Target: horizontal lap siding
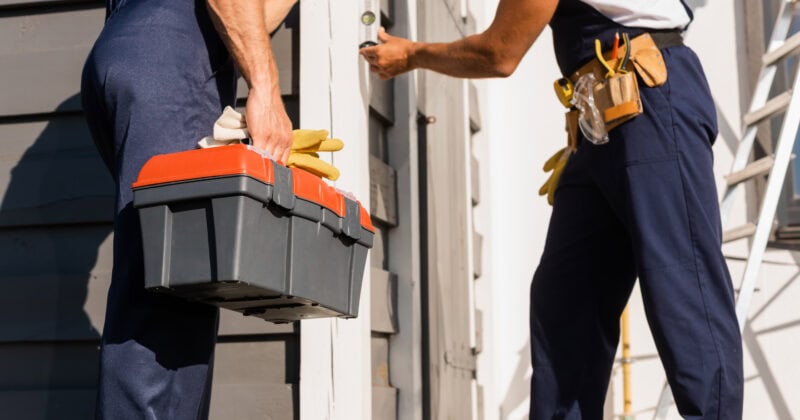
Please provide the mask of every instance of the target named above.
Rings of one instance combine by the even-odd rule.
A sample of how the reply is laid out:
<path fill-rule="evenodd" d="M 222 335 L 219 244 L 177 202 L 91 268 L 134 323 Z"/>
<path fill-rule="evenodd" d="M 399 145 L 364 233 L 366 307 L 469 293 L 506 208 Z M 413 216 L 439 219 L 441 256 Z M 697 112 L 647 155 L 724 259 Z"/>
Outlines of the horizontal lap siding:
<path fill-rule="evenodd" d="M 114 188 L 112 180 L 93 145 L 85 120 L 81 114 L 56 114 L 45 119 L 17 119 L 0 123 L 0 194 L 3 198 L 0 210 L 0 228 L 88 223 L 111 223 L 113 216 L 113 202 Z"/>

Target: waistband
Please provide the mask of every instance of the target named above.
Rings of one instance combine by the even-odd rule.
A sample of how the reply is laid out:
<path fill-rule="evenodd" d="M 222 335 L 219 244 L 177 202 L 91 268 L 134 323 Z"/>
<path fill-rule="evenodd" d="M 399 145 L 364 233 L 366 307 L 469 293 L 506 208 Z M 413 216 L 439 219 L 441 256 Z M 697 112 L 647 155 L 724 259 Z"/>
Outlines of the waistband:
<path fill-rule="evenodd" d="M 682 31 L 677 29 L 673 30 L 665 31 L 648 32 L 653 41 L 658 49 L 663 49 L 676 46 L 680 46 L 684 45 L 683 40 Z"/>

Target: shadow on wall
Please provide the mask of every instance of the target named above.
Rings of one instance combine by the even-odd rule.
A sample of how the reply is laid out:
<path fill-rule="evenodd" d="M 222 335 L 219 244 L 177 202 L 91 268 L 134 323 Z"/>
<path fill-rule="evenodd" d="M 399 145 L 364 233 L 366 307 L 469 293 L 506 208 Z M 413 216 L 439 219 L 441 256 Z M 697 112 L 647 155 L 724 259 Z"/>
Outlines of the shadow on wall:
<path fill-rule="evenodd" d="M 105 291 L 110 277 L 111 257 L 109 236 L 112 230 L 114 184 L 93 145 L 82 114 L 75 111 L 76 94 L 59 104 L 53 117 L 13 117 L 0 121 L 0 138 L 3 144 L 0 174 L 0 191 L 3 195 L 0 211 L 0 273 L 4 285 L 0 300 L 0 401 L 4 418 L 49 419 L 93 418 L 97 377 L 99 333 L 92 323 L 100 325 L 103 318 Z M 90 281 L 97 293 L 97 302 L 87 302 Z"/>
<path fill-rule="evenodd" d="M 776 420 L 789 420 L 794 418 L 791 408 L 796 408 L 796 391 L 782 385 L 782 378 L 786 373 L 776 369 L 780 364 L 768 357 L 774 353 L 765 345 L 764 336 L 771 333 L 774 339 L 776 333 L 782 334 L 790 340 L 792 336 L 790 330 L 800 325 L 800 319 L 792 319 L 786 322 L 757 330 L 753 328 L 753 322 L 759 322 L 771 304 L 778 303 L 790 289 L 800 277 L 800 272 L 795 274 L 781 285 L 757 311 L 751 313 L 742 333 L 744 345 L 750 358 L 749 362 L 753 364 L 757 372 L 755 376 L 746 379 L 746 381 L 759 380 L 768 398 Z M 798 265 L 800 265 L 800 259 L 793 252 L 793 257 Z M 744 400 L 747 405 L 747 393 Z M 773 282 L 778 280 L 772 278 Z"/>
<path fill-rule="evenodd" d="M 530 393 L 531 367 L 531 342 L 529 337 L 524 346 L 518 351 L 517 364 L 513 376 L 510 381 L 508 390 L 500 404 L 500 411 L 499 418 L 503 420 L 520 418 L 528 418 L 527 412 L 520 412 L 529 402 Z"/>

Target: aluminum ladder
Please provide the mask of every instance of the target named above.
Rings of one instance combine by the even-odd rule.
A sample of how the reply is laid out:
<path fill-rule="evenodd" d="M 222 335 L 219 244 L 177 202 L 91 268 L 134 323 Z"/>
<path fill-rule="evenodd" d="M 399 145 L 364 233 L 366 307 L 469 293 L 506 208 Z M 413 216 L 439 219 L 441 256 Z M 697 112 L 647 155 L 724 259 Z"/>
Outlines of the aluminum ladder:
<path fill-rule="evenodd" d="M 759 272 L 772 230 L 775 217 L 800 125 L 800 64 L 795 74 L 791 89 L 769 99 L 778 64 L 785 58 L 800 53 L 800 32 L 788 37 L 790 27 L 800 8 L 799 0 L 784 0 L 782 4 L 763 58 L 760 72 L 748 113 L 743 116 L 743 135 L 739 142 L 730 174 L 725 177 L 727 184 L 721 205 L 721 215 L 723 230 L 723 243 L 751 237 L 751 244 L 736 303 L 736 311 L 740 332 L 744 328 Z M 756 222 L 725 230 L 735 196 L 744 182 L 768 174 L 766 188 Z M 777 140 L 774 155 L 750 162 L 758 125 L 779 114 L 785 115 Z M 666 419 L 669 408 L 674 402 L 669 386 L 665 382 L 655 411 L 654 420 Z"/>

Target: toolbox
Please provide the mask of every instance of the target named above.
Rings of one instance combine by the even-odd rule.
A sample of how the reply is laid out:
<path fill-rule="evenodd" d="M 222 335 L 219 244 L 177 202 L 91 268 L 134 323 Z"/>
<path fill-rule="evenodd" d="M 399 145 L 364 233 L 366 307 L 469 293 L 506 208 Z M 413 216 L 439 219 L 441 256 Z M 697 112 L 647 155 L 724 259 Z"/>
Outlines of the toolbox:
<path fill-rule="evenodd" d="M 355 198 L 338 190 L 306 171 L 281 165 L 245 145 L 232 145 L 155 156 L 144 165 L 134 185 L 134 205 L 140 215 L 144 254 L 146 288 L 240 312 L 274 322 L 284 322 L 317 317 L 355 317 L 358 313 L 360 293 L 368 249 L 372 247 L 374 231 L 369 215 Z"/>

